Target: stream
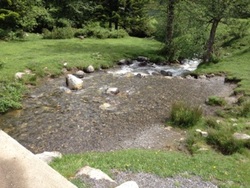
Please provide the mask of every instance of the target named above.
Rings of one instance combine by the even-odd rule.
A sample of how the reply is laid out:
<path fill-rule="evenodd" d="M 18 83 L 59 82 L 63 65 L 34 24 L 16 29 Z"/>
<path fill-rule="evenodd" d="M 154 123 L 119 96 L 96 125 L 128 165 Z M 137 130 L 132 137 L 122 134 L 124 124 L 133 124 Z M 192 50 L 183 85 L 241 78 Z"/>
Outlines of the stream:
<path fill-rule="evenodd" d="M 229 84 L 225 84 L 223 77 L 218 77 L 214 76 L 210 78 L 196 79 L 190 79 L 179 77 L 183 72 L 195 70 L 199 62 L 193 63 L 188 62 L 174 67 L 150 65 L 141 67 L 135 64 L 122 66 L 118 69 L 101 70 L 87 75 L 82 79 L 84 83 L 84 89 L 77 91 L 65 92 L 65 76 L 53 79 L 48 78 L 40 85 L 30 90 L 23 99 L 23 108 L 19 110 L 15 110 L 0 116 L 0 127 L 11 136 L 32 152 L 37 153 L 45 151 L 58 151 L 64 153 L 79 153 L 89 151 L 110 151 L 120 149 L 135 148 L 177 150 L 182 149 L 182 141 L 185 136 L 185 132 L 178 131 L 166 126 L 166 120 L 169 116 L 172 104 L 176 101 L 185 101 L 192 105 L 200 105 L 204 110 L 204 114 L 210 114 L 214 112 L 214 108 L 205 105 L 205 101 L 209 96 L 214 95 L 224 97 L 228 97 L 233 94 L 234 85 Z M 103 88 L 119 88 L 119 94 L 107 94 Z M 162 69 L 173 72 L 172 77 L 151 73 L 156 72 L 160 73 Z M 133 76 L 138 74 L 148 75 L 150 76 Z"/>

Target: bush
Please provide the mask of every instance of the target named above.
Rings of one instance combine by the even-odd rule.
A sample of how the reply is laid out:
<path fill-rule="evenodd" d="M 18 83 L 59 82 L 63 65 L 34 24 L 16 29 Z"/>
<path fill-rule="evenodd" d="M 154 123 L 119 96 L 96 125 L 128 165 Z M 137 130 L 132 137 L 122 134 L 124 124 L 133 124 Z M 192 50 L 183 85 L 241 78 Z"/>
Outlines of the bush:
<path fill-rule="evenodd" d="M 233 138 L 233 132 L 229 130 L 224 128 L 219 130 L 212 129 L 208 131 L 208 136 L 206 139 L 207 144 L 211 145 L 212 146 L 216 149 L 218 150 L 225 155 L 230 155 L 234 153 L 238 152 L 244 148 L 244 141 Z"/>
<path fill-rule="evenodd" d="M 110 33 L 109 38 L 123 38 L 128 36 L 128 34 L 124 29 L 121 29 L 117 30 L 111 30 Z"/>
<path fill-rule="evenodd" d="M 233 37 L 235 39 L 239 39 L 244 37 L 248 35 L 248 30 L 250 25 L 250 21 L 248 20 L 242 20 L 236 19 L 238 20 L 232 20 L 230 24 L 231 24 L 230 31 L 229 30 L 229 35 Z"/>
<path fill-rule="evenodd" d="M 245 118 L 250 117 L 250 101 L 245 101 L 247 102 L 242 103 L 242 105 L 239 110 L 239 114 L 237 114 L 241 117 L 247 117 Z"/>
<path fill-rule="evenodd" d="M 24 87 L 22 84 L 15 82 L 13 83 L 0 83 L 0 113 L 3 113 L 10 109 L 16 109 L 21 108 L 21 104 L 20 102 L 22 98 L 22 94 L 24 91 Z"/>
<path fill-rule="evenodd" d="M 207 105 L 216 106 L 223 106 L 227 103 L 226 102 L 223 98 L 215 96 L 210 96 L 206 102 Z"/>
<path fill-rule="evenodd" d="M 83 36 L 86 37 L 90 37 L 103 39 L 110 38 L 123 38 L 127 36 L 128 36 L 128 34 L 125 30 L 121 29 L 117 30 L 111 30 L 107 28 L 101 27 L 99 23 L 97 22 L 93 22 L 95 23 L 90 23 L 90 24 L 84 27 L 84 29 L 79 29 L 75 32 L 74 36 L 77 37 Z"/>
<path fill-rule="evenodd" d="M 51 31 L 50 31 L 47 29 L 43 29 L 43 38 L 46 39 L 69 39 L 74 37 L 74 29 L 70 27 L 56 28 L 56 27 Z"/>
<path fill-rule="evenodd" d="M 8 36 L 9 31 L 5 30 L 0 28 L 0 40 L 5 40 L 9 37 Z"/>
<path fill-rule="evenodd" d="M 181 128 L 185 128 L 190 127 L 195 125 L 201 120 L 202 116 L 202 109 L 199 107 L 191 107 L 188 105 L 182 102 L 177 102 L 172 105 L 172 108 L 170 116 L 170 120 L 172 124 Z"/>

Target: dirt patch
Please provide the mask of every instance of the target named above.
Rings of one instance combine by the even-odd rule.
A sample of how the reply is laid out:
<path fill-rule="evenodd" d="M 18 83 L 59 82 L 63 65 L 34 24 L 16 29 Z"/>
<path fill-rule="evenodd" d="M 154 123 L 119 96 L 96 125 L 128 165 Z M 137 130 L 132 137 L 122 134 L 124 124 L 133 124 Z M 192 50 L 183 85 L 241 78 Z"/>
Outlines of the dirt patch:
<path fill-rule="evenodd" d="M 209 96 L 213 95 L 225 97 L 230 96 L 233 92 L 233 85 L 225 84 L 223 77 L 215 77 L 207 79 L 183 79 L 176 77 L 171 79 L 161 76 L 156 76 L 140 77 L 129 75 L 121 77 L 111 75 L 104 72 L 99 72 L 89 75 L 83 79 L 84 83 L 84 89 L 79 91 L 74 91 L 69 94 L 65 93 L 60 87 L 65 86 L 65 78 L 49 79 L 42 85 L 32 90 L 25 98 L 23 102 L 23 110 L 14 112 L 1 117 L 1 127 L 19 142 L 30 150 L 35 153 L 46 151 L 59 151 L 63 153 L 76 153 L 88 151 L 107 151 L 128 148 L 153 148 L 171 150 L 179 149 L 181 141 L 186 133 L 172 129 L 165 129 L 165 123 L 166 119 L 169 115 L 172 103 L 176 101 L 186 101 L 191 105 L 202 105 L 205 115 L 213 112 L 212 108 L 205 105 L 205 101 Z M 116 95 L 110 95 L 105 93 L 103 89 L 109 87 L 117 87 L 120 92 Z M 103 110 L 99 107 L 105 103 L 110 104 L 109 108 Z"/>

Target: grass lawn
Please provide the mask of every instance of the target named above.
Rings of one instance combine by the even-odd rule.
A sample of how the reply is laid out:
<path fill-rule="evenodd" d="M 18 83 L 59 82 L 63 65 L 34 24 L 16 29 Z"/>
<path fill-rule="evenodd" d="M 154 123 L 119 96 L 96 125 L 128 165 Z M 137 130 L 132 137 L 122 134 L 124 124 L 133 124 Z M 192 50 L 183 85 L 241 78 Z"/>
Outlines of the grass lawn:
<path fill-rule="evenodd" d="M 195 175 L 202 177 L 205 181 L 211 181 L 223 187 L 248 187 L 250 184 L 250 162 L 249 158 L 246 158 L 239 154 L 235 154 L 230 156 L 226 156 L 210 151 L 203 151 L 192 156 L 176 152 L 170 152 L 146 150 L 122 150 L 124 151 L 119 151 L 103 153 L 86 153 L 82 154 L 66 155 L 61 159 L 55 161 L 50 165 L 67 178 L 73 177 L 77 170 L 86 165 L 100 169 L 109 174 L 111 169 L 116 169 L 124 171 L 143 172 L 156 174 L 162 177 L 168 177 L 187 172 L 190 176 Z"/>
<path fill-rule="evenodd" d="M 0 53 L 0 62 L 2 65 L 0 68 L 0 82 L 7 79 L 13 79 L 15 73 L 19 71 L 23 71 L 26 67 L 38 73 L 43 71 L 46 66 L 49 72 L 56 75 L 60 73 L 63 63 L 67 62 L 69 67 L 87 67 L 88 65 L 92 65 L 97 68 L 103 66 L 109 67 L 115 65 L 113 64 L 122 58 L 130 57 L 130 58 L 142 55 L 149 57 L 155 56 L 158 50 L 160 50 L 162 44 L 154 40 L 129 37 L 120 39 L 86 39 L 82 40 L 74 38 L 75 39 L 57 40 L 49 40 L 41 39 L 41 36 L 32 34 L 25 39 L 26 40 L 8 42 L 0 41 L 1 50 Z"/>

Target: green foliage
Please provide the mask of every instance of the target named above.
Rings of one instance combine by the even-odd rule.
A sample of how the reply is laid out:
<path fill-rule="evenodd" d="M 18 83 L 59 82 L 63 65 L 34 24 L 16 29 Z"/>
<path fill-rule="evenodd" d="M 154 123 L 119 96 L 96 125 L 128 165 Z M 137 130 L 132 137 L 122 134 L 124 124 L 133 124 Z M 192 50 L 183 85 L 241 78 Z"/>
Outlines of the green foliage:
<path fill-rule="evenodd" d="M 249 101 L 243 102 L 240 107 L 239 110 L 238 116 L 243 117 L 250 117 L 250 99 Z"/>
<path fill-rule="evenodd" d="M 206 102 L 206 104 L 213 106 L 222 106 L 226 105 L 226 103 L 225 99 L 224 99 L 221 97 L 214 96 L 210 96 Z"/>
<path fill-rule="evenodd" d="M 22 84 L 15 82 L 12 83 L 10 82 L 6 83 L 0 83 L 0 113 L 3 113 L 10 109 L 16 109 L 21 108 L 21 103 L 22 95 L 24 91 L 24 88 Z"/>
<path fill-rule="evenodd" d="M 70 27 L 66 27 L 60 28 L 54 27 L 52 31 L 47 30 L 49 29 L 44 29 L 43 32 L 43 38 L 46 39 L 69 39 L 74 37 L 74 29 Z"/>
<path fill-rule="evenodd" d="M 248 35 L 249 33 L 250 21 L 245 19 L 246 20 L 234 19 L 228 24 L 230 24 L 230 28 L 229 35 L 233 37 L 235 39 L 239 39 L 244 37 Z"/>
<path fill-rule="evenodd" d="M 201 120 L 202 116 L 202 109 L 199 107 L 191 107 L 187 104 L 182 102 L 177 102 L 172 105 L 171 113 L 170 116 L 170 120 L 172 124 L 178 127 L 183 128 L 187 128 L 193 126 L 194 126 Z"/>
<path fill-rule="evenodd" d="M 125 30 L 121 29 L 117 30 L 111 30 L 107 28 L 101 27 L 99 23 L 97 22 L 93 22 L 95 23 L 91 23 L 84 27 L 84 29 L 79 29 L 76 31 L 74 36 L 76 37 L 85 36 L 83 37 L 104 39 L 111 38 L 123 38 L 128 36 L 128 34 Z"/>
<path fill-rule="evenodd" d="M 220 126 L 220 129 L 210 129 L 208 132 L 208 136 L 206 139 L 207 143 L 212 146 L 218 150 L 222 153 L 226 155 L 230 155 L 234 153 L 239 152 L 244 148 L 244 141 L 235 139 L 233 136 L 233 132 L 232 129 L 228 128 L 225 124 L 224 126 Z"/>

